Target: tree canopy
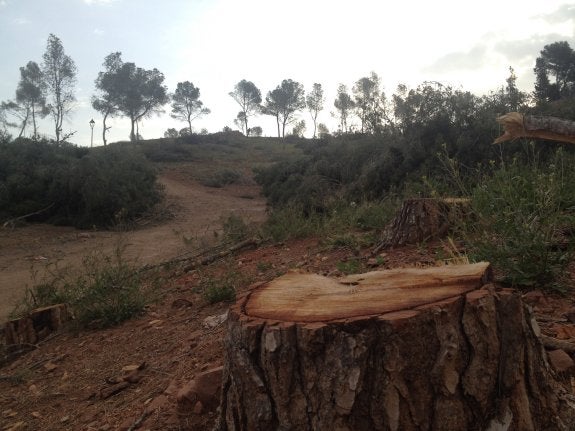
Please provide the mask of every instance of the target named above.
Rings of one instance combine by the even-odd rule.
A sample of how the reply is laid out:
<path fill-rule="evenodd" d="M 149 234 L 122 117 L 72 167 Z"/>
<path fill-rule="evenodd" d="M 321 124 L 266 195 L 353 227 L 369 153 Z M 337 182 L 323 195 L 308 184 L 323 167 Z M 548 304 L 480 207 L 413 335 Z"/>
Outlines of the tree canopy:
<path fill-rule="evenodd" d="M 248 126 L 248 118 L 260 112 L 261 108 L 260 105 L 262 101 L 261 92 L 255 85 L 253 82 L 243 79 L 236 84 L 233 92 L 228 93 L 239 105 L 241 109 L 236 118 L 236 120 L 241 126 L 245 135 L 249 137 L 250 129 Z"/>
<path fill-rule="evenodd" d="M 575 94 L 575 52 L 566 41 L 560 41 L 545 46 L 536 60 L 534 71 L 536 75 L 535 93 L 536 97 L 539 101 L 553 101 L 572 96 Z"/>
<path fill-rule="evenodd" d="M 286 125 L 292 123 L 296 118 L 296 113 L 305 107 L 305 101 L 303 85 L 290 79 L 284 79 L 281 84 L 267 94 L 263 112 L 268 115 L 274 116 L 276 119 L 278 133 L 278 137 L 284 137 Z M 281 133 L 280 131 L 281 124 Z"/>
<path fill-rule="evenodd" d="M 175 93 L 171 96 L 172 100 L 172 106 L 171 117 L 177 119 L 187 122 L 190 135 L 192 132 L 191 122 L 195 119 L 210 113 L 211 111 L 203 106 L 203 102 L 199 100 L 200 93 L 200 89 L 194 86 L 194 84 L 188 81 L 178 83 Z"/>
<path fill-rule="evenodd" d="M 75 99 L 74 90 L 76 79 L 77 68 L 73 60 L 65 53 L 63 45 L 60 39 L 53 34 L 49 34 L 46 50 L 43 56 L 43 65 L 42 67 L 43 79 L 46 86 L 48 106 L 49 110 L 54 122 L 55 129 L 56 143 L 72 135 L 74 132 L 63 134 L 63 123 L 64 119 L 70 112 Z"/>
<path fill-rule="evenodd" d="M 123 63 L 120 52 L 116 52 L 107 56 L 104 63 L 106 70 L 98 75 L 96 86 L 101 94 L 100 99 L 104 104 L 103 110 L 113 106 L 115 111 L 122 114 L 130 119 L 131 124 L 130 139 L 134 141 L 138 140 L 137 123 L 143 119 L 161 111 L 163 106 L 169 101 L 167 88 L 164 84 L 164 75 L 157 69 L 148 70 L 138 67 L 133 63 Z"/>

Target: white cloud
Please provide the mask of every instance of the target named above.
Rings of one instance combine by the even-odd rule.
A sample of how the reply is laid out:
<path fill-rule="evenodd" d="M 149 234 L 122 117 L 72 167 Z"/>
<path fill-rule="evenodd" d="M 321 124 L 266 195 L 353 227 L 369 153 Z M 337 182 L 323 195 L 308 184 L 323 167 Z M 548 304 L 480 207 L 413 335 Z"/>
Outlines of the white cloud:
<path fill-rule="evenodd" d="M 4 7 L 8 5 L 8 4 L 7 0 L 0 0 L 0 7 Z"/>
<path fill-rule="evenodd" d="M 93 31 L 93 34 L 97 36 L 101 36 L 105 34 L 105 31 L 99 28 L 95 28 Z"/>
<path fill-rule="evenodd" d="M 22 18 L 16 18 L 13 20 L 14 24 L 21 25 L 25 25 L 30 23 L 30 20 L 26 18 L 20 17 Z"/>

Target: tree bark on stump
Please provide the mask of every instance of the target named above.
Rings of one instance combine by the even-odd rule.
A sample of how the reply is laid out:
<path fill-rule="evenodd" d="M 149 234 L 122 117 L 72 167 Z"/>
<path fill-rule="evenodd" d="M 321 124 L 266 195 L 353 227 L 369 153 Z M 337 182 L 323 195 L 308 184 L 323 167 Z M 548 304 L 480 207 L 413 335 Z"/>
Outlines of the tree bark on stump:
<path fill-rule="evenodd" d="M 60 329 L 69 319 L 66 304 L 58 304 L 50 306 L 36 309 L 31 311 L 24 317 L 6 322 L 4 326 L 4 332 L 5 344 L 10 345 L 35 344 L 50 334 Z"/>
<path fill-rule="evenodd" d="M 424 198 L 413 198 L 404 200 L 402 207 L 384 233 L 384 238 L 376 250 L 378 251 L 384 248 L 400 246 L 410 244 L 415 244 L 430 240 L 444 237 L 457 221 L 462 219 L 468 211 L 469 200 L 462 198 L 448 198 L 444 199 Z"/>
<path fill-rule="evenodd" d="M 543 347 L 538 340 L 536 323 L 518 295 L 506 291 L 498 294 L 486 284 L 490 276 L 488 263 L 435 268 L 380 271 L 350 276 L 337 280 L 314 275 L 291 273 L 251 289 L 230 310 L 219 422 L 215 429 L 229 431 L 286 430 L 332 431 L 489 430 L 550 430 L 573 429 L 573 404 L 568 403 L 569 396 L 548 365 Z"/>

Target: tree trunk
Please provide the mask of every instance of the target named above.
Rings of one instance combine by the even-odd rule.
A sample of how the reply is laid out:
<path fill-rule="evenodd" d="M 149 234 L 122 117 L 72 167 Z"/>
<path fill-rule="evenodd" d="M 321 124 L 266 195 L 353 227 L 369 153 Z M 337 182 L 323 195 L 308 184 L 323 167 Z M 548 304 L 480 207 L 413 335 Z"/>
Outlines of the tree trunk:
<path fill-rule="evenodd" d="M 515 112 L 511 112 L 497 118 L 497 120 L 504 128 L 504 134 L 495 140 L 494 143 L 499 143 L 520 138 L 524 138 L 543 139 L 571 143 L 575 144 L 575 122 L 573 121 L 553 117 L 525 115 Z"/>
<path fill-rule="evenodd" d="M 104 115 L 103 120 L 103 130 L 102 132 L 103 144 L 105 147 L 107 143 L 106 138 L 106 133 L 108 129 L 106 125 L 107 118 L 109 114 L 107 111 Z"/>
<path fill-rule="evenodd" d="M 376 250 L 388 247 L 393 247 L 411 244 L 417 244 L 422 242 L 444 237 L 454 225 L 468 213 L 469 199 L 460 198 L 434 199 L 430 198 L 405 199 L 401 208 L 392 222 L 385 230 L 382 241 Z"/>
<path fill-rule="evenodd" d="M 509 292 L 495 293 L 493 288 L 484 285 L 491 275 L 487 263 L 472 265 L 383 271 L 354 275 L 338 280 L 307 274 L 290 273 L 270 282 L 256 287 L 240 298 L 230 310 L 220 414 L 216 429 L 230 431 L 309 431 L 397 431 L 426 430 L 466 431 L 485 430 L 552 430 L 573 429 L 573 406 L 566 401 L 567 394 L 548 366 L 544 350 L 536 336 L 538 327 L 518 295 Z"/>

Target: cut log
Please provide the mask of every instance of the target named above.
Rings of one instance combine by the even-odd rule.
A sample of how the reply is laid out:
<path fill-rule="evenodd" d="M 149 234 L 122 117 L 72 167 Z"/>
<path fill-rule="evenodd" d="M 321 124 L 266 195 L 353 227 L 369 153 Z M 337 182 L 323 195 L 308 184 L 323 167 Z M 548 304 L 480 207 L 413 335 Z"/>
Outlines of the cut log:
<path fill-rule="evenodd" d="M 36 309 L 29 312 L 26 316 L 6 322 L 4 326 L 4 330 L 5 344 L 10 345 L 35 344 L 43 339 L 53 332 L 59 330 L 69 319 L 66 304 L 58 304 L 50 306 Z"/>
<path fill-rule="evenodd" d="M 455 224 L 462 219 L 469 211 L 469 200 L 462 198 L 447 198 L 443 199 L 425 198 L 413 198 L 404 200 L 402 207 L 384 233 L 382 241 L 374 253 L 384 248 L 400 246 L 410 244 L 417 244 L 422 242 L 444 237 Z"/>
<path fill-rule="evenodd" d="M 497 118 L 497 120 L 504 128 L 504 133 L 493 142 L 496 144 L 520 138 L 529 138 L 550 140 L 575 144 L 575 122 L 554 117 L 527 115 L 521 114 L 517 112 L 511 112 Z"/>
<path fill-rule="evenodd" d="M 291 273 L 252 289 L 231 308 L 225 345 L 226 353 L 219 420 L 216 429 L 230 431 L 248 430 L 351 431 L 447 430 L 451 431 L 496 430 L 550 430 L 573 429 L 575 414 L 562 383 L 549 367 L 543 347 L 538 340 L 536 324 L 518 295 L 482 287 L 490 278 L 489 264 L 479 263 L 471 265 L 370 272 L 336 280 L 313 275 Z"/>

